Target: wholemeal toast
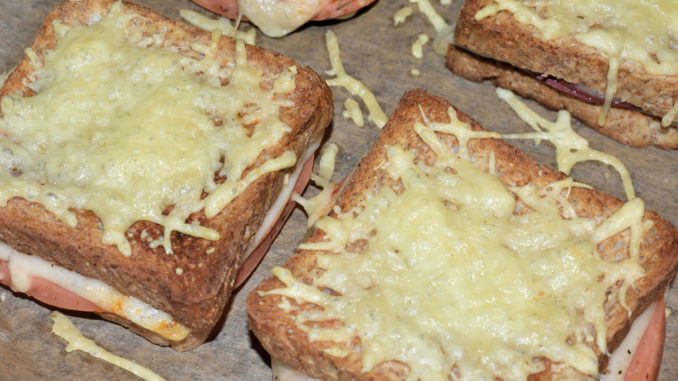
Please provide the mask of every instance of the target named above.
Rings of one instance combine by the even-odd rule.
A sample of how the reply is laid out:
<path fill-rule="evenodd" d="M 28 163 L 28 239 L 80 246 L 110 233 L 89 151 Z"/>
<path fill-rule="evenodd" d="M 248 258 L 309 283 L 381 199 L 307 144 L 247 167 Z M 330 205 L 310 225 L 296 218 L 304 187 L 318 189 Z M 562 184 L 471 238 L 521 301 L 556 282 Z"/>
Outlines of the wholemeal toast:
<path fill-rule="evenodd" d="M 18 258 L 41 259 L 65 271 L 102 282 L 126 301 L 145 303 L 149 316 L 159 312 L 169 315 L 170 319 L 162 321 L 163 327 L 143 327 L 127 318 L 123 311 L 106 308 L 95 302 L 83 308 L 126 326 L 155 343 L 183 350 L 194 348 L 206 340 L 221 316 L 233 287 L 233 281 L 240 264 L 265 235 L 264 219 L 270 226 L 288 199 L 280 199 L 285 187 L 288 198 L 304 164 L 318 145 L 332 114 L 332 95 L 322 79 L 313 71 L 278 53 L 236 42 L 228 37 L 203 31 L 184 23 L 166 18 L 142 6 L 110 0 L 87 0 L 64 3 L 47 16 L 35 41 L 0 90 L 5 144 L 21 144 L 21 139 L 7 131 L 16 102 L 39 95 L 47 86 L 43 77 L 47 60 L 58 55 L 59 41 L 81 25 L 98 26 L 103 21 L 118 25 L 125 19 L 122 33 L 134 52 L 152 49 L 173 60 L 167 65 L 194 65 L 200 69 L 189 73 L 200 81 L 212 81 L 210 91 L 237 85 L 242 77 L 221 77 L 222 73 L 238 72 L 247 81 L 260 75 L 261 81 L 244 90 L 253 94 L 269 94 L 273 103 L 248 103 L 244 109 L 236 110 L 233 119 L 216 120 L 218 114 L 206 112 L 214 129 L 237 121 L 233 131 L 246 131 L 240 141 L 253 141 L 262 122 L 258 110 L 276 106 L 267 118 L 273 120 L 269 136 L 281 130 L 279 139 L 261 145 L 260 151 L 246 152 L 252 159 L 234 157 L 233 161 L 242 167 L 242 173 L 231 179 L 227 168 L 218 168 L 230 159 L 230 151 L 215 157 L 208 180 L 214 190 L 225 184 L 234 184 L 223 207 L 217 202 L 209 212 L 210 189 L 198 187 L 199 209 L 186 212 L 187 217 L 168 229 L 169 217 L 182 211 L 179 205 L 164 205 L 155 222 L 142 218 L 125 227 L 117 240 L 103 241 L 109 227 L 94 211 L 67 206 L 60 211 L 35 199 L 35 194 L 8 196 L 0 209 L 0 240 L 4 243 L 0 263 L 0 280 L 19 291 L 31 293 L 38 284 L 45 284 L 18 266 Z M 160 70 L 161 57 L 145 66 L 141 55 L 132 57 L 148 78 L 145 83 L 151 83 Z M 16 178 L 24 175 L 11 160 L 2 164 Z M 122 160 L 145 154 L 142 150 L 128 153 L 122 150 Z M 277 168 L 273 166 L 281 156 L 292 160 Z M 153 178 L 166 169 L 159 167 L 145 174 Z M 130 102 L 134 107 L 148 100 L 144 98 Z M 183 99 L 163 98 L 168 102 L 180 104 Z M 151 139 L 163 141 L 165 135 L 152 135 Z M 173 148 L 161 147 L 157 149 L 182 150 L 183 145 Z M 85 35 L 93 49 L 100 47 Z M 99 105 L 86 111 L 96 115 Z M 189 97 L 187 86 L 179 97 Z M 188 174 L 200 169 L 189 165 Z M 202 237 L 191 229 L 208 233 Z M 114 9 L 120 19 L 111 19 Z M 142 208 L 145 204 L 135 204 L 134 208 Z M 179 327 L 182 334 L 174 336 Z"/>
<path fill-rule="evenodd" d="M 586 124 L 619 141 L 638 146 L 652 144 L 664 148 L 675 148 L 675 126 L 668 128 L 674 118 L 675 101 L 678 97 L 678 79 L 670 69 L 660 67 L 675 51 L 670 44 L 657 54 L 645 46 L 636 46 L 620 37 L 618 41 L 608 37 L 605 33 L 614 36 L 613 30 L 631 34 L 632 27 L 614 23 L 614 16 L 598 10 L 591 10 L 578 18 L 584 22 L 600 18 L 610 22 L 610 26 L 599 26 L 600 35 L 595 34 L 597 25 L 590 25 L 579 31 L 566 34 L 570 15 L 550 14 L 542 8 L 534 8 L 534 3 L 518 1 L 471 0 L 465 2 L 459 15 L 455 30 L 455 44 L 474 54 L 470 56 L 456 48 L 449 51 L 448 65 L 457 73 L 477 81 L 485 77 L 554 108 L 564 106 Z M 640 22 L 652 23 L 652 17 L 645 15 L 634 16 L 634 12 L 641 12 L 637 10 L 624 12 Z M 610 52 L 596 46 L 596 36 L 599 40 L 609 42 L 606 46 Z M 659 7 L 656 11 L 669 18 L 672 10 Z M 648 60 L 636 53 L 646 48 L 647 57 L 656 57 Z M 608 120 L 604 117 L 610 105 L 613 111 Z M 496 61 L 507 65 L 498 64 L 491 71 L 489 64 Z M 654 26 L 665 27 L 660 20 L 654 20 Z M 650 118 L 644 118 L 635 112 L 647 114 Z M 628 4 L 617 2 L 619 9 Z M 513 14 L 525 9 L 518 18 Z M 486 12 L 496 6 L 497 12 Z M 528 76 L 540 82 L 535 84 Z M 549 3 L 539 5 L 549 7 Z"/>
<path fill-rule="evenodd" d="M 597 122 L 603 106 L 590 103 L 559 91 L 541 81 L 536 76 L 517 69 L 507 64 L 479 56 L 450 44 L 447 55 L 446 64 L 455 74 L 477 82 L 490 81 L 496 86 L 509 89 L 525 97 L 530 98 L 553 110 L 566 110 L 586 125 L 611 138 L 625 144 L 636 147 L 656 146 L 665 149 L 678 149 L 678 130 L 674 128 L 662 128 L 660 119 L 634 110 L 613 107 L 608 111 L 605 123 L 601 126 Z"/>
<path fill-rule="evenodd" d="M 246 300 L 251 329 L 272 357 L 309 376 L 324 379 L 433 379 L 422 375 L 418 365 L 402 360 L 409 354 L 423 361 L 436 358 L 426 351 L 422 352 L 405 332 L 397 330 L 394 342 L 374 331 L 360 332 L 354 320 L 348 323 L 325 311 L 337 311 L 330 300 L 356 288 L 381 290 L 382 284 L 364 275 L 366 269 L 380 275 L 380 270 L 363 268 L 359 258 L 372 254 L 370 247 L 382 226 L 363 225 L 375 215 L 356 220 L 366 210 L 395 208 L 395 199 L 419 183 L 409 177 L 419 169 L 425 173 L 436 173 L 433 167 L 441 152 L 450 150 L 460 163 L 465 156 L 480 172 L 492 173 L 518 202 L 512 216 L 530 215 L 538 202 L 528 196 L 517 189 L 549 189 L 567 179 L 565 175 L 537 163 L 520 151 L 498 139 L 462 113 L 456 111 L 457 124 L 449 103 L 422 90 L 410 90 L 405 94 L 369 153 L 363 158 L 342 189 L 335 206 L 324 224 L 318 224 L 285 265 L 258 286 Z M 641 271 L 631 287 L 621 278 L 602 291 L 601 307 L 604 314 L 605 350 L 594 350 L 594 371 L 588 373 L 545 357 L 531 358 L 528 362 L 537 364 L 528 379 L 590 378 L 604 369 L 607 361 L 606 351 L 612 352 L 621 342 L 635 318 L 664 293 L 675 273 L 678 262 L 678 231 L 654 211 L 643 211 L 643 232 L 639 252 L 635 254 L 629 243 L 630 229 L 623 229 L 596 244 L 602 263 L 625 263 L 625 258 L 637 258 Z M 573 209 L 567 220 L 590 219 L 599 226 L 618 212 L 625 203 L 609 195 L 586 187 L 573 186 L 556 190 L 568 201 L 558 208 L 561 220 L 568 215 L 568 203 Z M 523 378 L 501 372 L 521 367 L 522 361 L 509 362 L 505 369 L 486 362 L 478 369 L 463 368 L 461 361 L 439 369 L 440 380 L 455 377 Z M 388 278 L 389 283 L 403 285 L 391 300 L 395 311 L 406 311 L 413 302 L 406 293 L 418 275 L 414 273 L 410 278 L 396 280 Z M 438 331 L 441 337 L 430 349 L 440 347 L 444 357 L 459 359 L 465 348 L 447 346 L 444 331 Z M 417 263 L 396 261 L 403 246 L 394 245 L 381 268 L 417 267 Z M 420 220 L 396 219 L 394 224 L 406 227 L 401 233 L 385 234 L 395 242 L 410 234 L 420 224 Z M 402 356 L 364 358 L 364 351 L 376 341 L 385 340 L 384 351 Z M 485 279 L 479 272 L 477 284 L 493 284 L 494 279 L 521 270 L 499 262 L 500 272 Z M 415 326 L 433 326 L 432 320 L 415 312 L 395 312 L 400 320 L 413 316 Z M 434 299 L 433 290 L 446 287 L 422 272 L 425 294 Z M 482 193 L 489 186 L 477 180 L 475 187 L 462 188 L 460 200 Z M 464 311 L 454 309 L 455 302 L 433 304 L 432 309 L 462 316 Z M 425 197 L 413 197 L 411 209 L 413 213 L 435 202 Z M 376 325 L 387 318 L 368 308 L 363 319 Z M 422 262 L 424 267 L 444 267 L 447 258 L 436 256 Z M 352 252 L 344 271 L 334 274 L 326 268 L 340 262 Z M 458 225 L 465 234 L 486 227 L 475 227 L 470 219 Z M 463 164 L 440 171 L 447 174 L 466 174 Z M 461 124 L 469 124 L 474 133 L 464 129 L 441 133 Z M 453 201 L 444 203 L 444 207 L 456 210 L 465 206 Z M 385 201 L 372 205 L 370 199 L 382 200 L 381 194 L 394 194 Z M 415 240 L 403 244 L 425 248 L 427 244 Z M 589 337 L 603 333 L 586 325 Z M 491 231 L 483 240 L 489 247 L 493 238 Z M 458 183 L 451 180 L 447 183 L 451 194 Z M 483 374 L 483 369 L 499 369 L 497 374 Z M 405 166 L 403 157 L 413 159 L 414 166 Z M 333 288 L 328 281 L 335 279 L 343 286 Z M 488 201 L 490 211 L 501 204 Z M 437 131 L 434 138 L 423 125 Z M 501 350 L 488 343 L 490 353 Z M 597 281 L 613 275 L 606 273 L 597 277 Z M 484 340 L 479 338 L 470 342 L 473 346 Z M 496 297 L 481 293 L 483 300 Z M 345 308 L 360 302 L 352 299 Z M 481 329 L 492 330 L 489 326 L 481 325 Z M 382 306 L 376 298 L 372 304 Z M 528 317 L 520 314 L 519 322 Z M 388 320 L 389 324 L 397 325 L 395 320 Z M 542 194 L 537 199 L 549 198 Z M 359 286 L 348 286 L 357 281 Z M 567 341 L 572 346 L 572 336 Z"/>

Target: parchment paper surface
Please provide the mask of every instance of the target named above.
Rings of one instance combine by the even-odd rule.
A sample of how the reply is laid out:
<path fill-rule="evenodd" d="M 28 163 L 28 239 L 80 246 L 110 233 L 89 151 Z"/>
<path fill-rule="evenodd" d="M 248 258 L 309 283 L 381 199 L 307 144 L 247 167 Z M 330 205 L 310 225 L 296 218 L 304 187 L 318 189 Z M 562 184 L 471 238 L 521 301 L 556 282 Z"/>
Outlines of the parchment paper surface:
<path fill-rule="evenodd" d="M 435 36 L 433 29 L 421 13 L 416 13 L 403 25 L 393 28 L 392 15 L 401 7 L 410 5 L 407 0 L 381 0 L 349 20 L 310 25 L 283 39 L 270 39 L 258 33 L 257 44 L 283 53 L 314 69 L 326 78 L 325 71 L 330 68 L 324 37 L 325 30 L 332 29 L 339 39 L 341 54 L 347 72 L 362 80 L 374 93 L 388 114 L 407 88 L 420 87 L 445 98 L 490 130 L 509 132 L 530 130 L 494 93 L 494 88 L 488 84 L 476 84 L 455 76 L 444 67 L 444 60 L 426 46 L 422 61 L 410 55 L 410 47 L 420 33 Z M 275 242 L 267 256 L 248 282 L 235 293 L 220 333 L 211 341 L 192 351 L 181 353 L 154 345 L 121 327 L 87 314 L 68 313 L 81 332 L 108 350 L 146 366 L 170 380 L 271 380 L 269 358 L 247 327 L 244 299 L 257 283 L 269 275 L 272 266 L 283 264 L 305 232 L 305 215 L 297 209 Z M 80 352 L 65 353 L 65 342 L 51 333 L 50 309 L 0 286 L 0 380 L 72 379 L 77 380 L 135 380 L 132 374 Z M 678 200 L 677 191 L 678 153 L 651 148 L 636 149 L 616 143 L 574 121 L 575 129 L 588 139 L 592 147 L 616 155 L 629 167 L 638 195 L 645 200 L 647 208 L 657 210 L 674 224 L 678 224 Z M 10 69 L 22 58 L 24 48 L 30 44 L 46 14 L 57 5 L 59 1 L 37 0 L 20 1 L 0 0 L 0 72 Z M 345 176 L 365 152 L 380 130 L 369 122 L 363 127 L 357 127 L 342 117 L 343 103 L 349 94 L 344 90 L 335 88 L 335 117 L 328 140 L 338 144 L 340 149 L 335 180 Z M 678 290 L 674 285 L 669 292 L 667 307 L 674 313 L 668 317 L 666 342 L 660 380 L 678 380 Z M 623 199 L 622 186 L 615 172 L 597 163 L 576 165 L 572 176 Z M 136 0 L 171 18 L 179 18 L 178 9 L 187 8 L 208 14 L 187 0 Z M 555 161 L 552 147 L 547 142 L 537 146 L 531 142 L 512 142 L 541 162 L 554 167 Z M 454 22 L 463 0 L 455 0 L 452 6 L 443 6 L 432 0 L 436 8 L 448 23 Z M 529 101 L 530 106 L 553 120 L 556 115 Z M 421 77 L 413 77 L 410 72 L 414 67 L 421 71 Z M 317 191 L 309 186 L 306 196 Z"/>

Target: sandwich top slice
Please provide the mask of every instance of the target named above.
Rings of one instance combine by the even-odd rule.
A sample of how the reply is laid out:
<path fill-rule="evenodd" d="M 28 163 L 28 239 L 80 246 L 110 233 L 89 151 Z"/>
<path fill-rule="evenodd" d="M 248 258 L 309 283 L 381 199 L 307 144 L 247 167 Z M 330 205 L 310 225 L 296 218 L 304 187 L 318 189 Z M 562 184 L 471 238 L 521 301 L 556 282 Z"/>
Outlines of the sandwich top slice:
<path fill-rule="evenodd" d="M 460 379 L 594 379 L 605 369 L 608 354 L 617 348 L 635 319 L 665 292 L 678 267 L 678 231 L 655 212 L 644 210 L 642 201 L 636 198 L 626 203 L 539 164 L 453 108 L 449 103 L 422 90 L 410 90 L 405 94 L 369 153 L 362 159 L 340 193 L 331 213 L 317 222 L 313 231 L 298 247 L 293 256 L 248 296 L 247 305 L 250 327 L 270 355 L 304 374 L 322 379 L 415 379 L 437 380 Z"/>
<path fill-rule="evenodd" d="M 678 15 L 676 7 L 669 1 L 647 2 L 598 0 L 594 1 L 565 0 L 538 2 L 523 0 L 471 0 L 464 3 L 455 28 L 455 44 L 479 56 L 505 63 L 535 78 L 560 92 L 589 104 L 600 105 L 595 120 L 596 125 L 604 126 L 611 107 L 640 112 L 651 116 L 655 125 L 671 126 L 678 111 L 678 68 L 676 59 L 678 52 L 673 41 L 675 32 L 674 21 Z M 586 123 L 593 126 L 587 109 L 574 115 L 582 114 Z M 623 116 L 613 115 L 613 123 L 619 123 Z M 541 103 L 553 103 L 534 95 Z M 617 136 L 623 132 L 617 131 L 610 134 Z"/>
<path fill-rule="evenodd" d="M 51 294 L 57 305 L 93 311 L 127 326 L 154 342 L 184 350 L 202 344 L 220 318 L 241 261 L 261 242 L 283 209 L 307 161 L 318 146 L 332 113 L 332 95 L 318 74 L 277 53 L 244 44 L 215 32 L 211 34 L 134 4 L 108 0 L 87 0 L 64 3 L 47 16 L 36 39 L 0 90 L 0 123 L 2 154 L 0 173 L 0 280 L 17 291 L 38 295 Z M 60 301 L 60 294 L 67 294 L 67 302 Z"/>

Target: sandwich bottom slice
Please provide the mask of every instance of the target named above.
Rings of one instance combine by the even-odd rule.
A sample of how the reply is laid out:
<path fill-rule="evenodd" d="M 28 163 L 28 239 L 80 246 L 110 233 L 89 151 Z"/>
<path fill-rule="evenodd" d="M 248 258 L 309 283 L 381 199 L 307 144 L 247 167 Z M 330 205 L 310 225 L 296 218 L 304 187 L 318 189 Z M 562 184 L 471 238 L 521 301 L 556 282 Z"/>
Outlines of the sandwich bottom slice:
<path fill-rule="evenodd" d="M 614 107 L 609 110 L 604 124 L 600 126 L 597 122 L 603 106 L 599 104 L 594 104 L 557 90 L 538 79 L 536 74 L 526 72 L 508 64 L 480 56 L 454 45 L 450 45 L 448 50 L 446 64 L 451 71 L 460 76 L 476 82 L 490 81 L 496 86 L 511 90 L 525 97 L 530 98 L 553 110 L 566 110 L 589 127 L 619 142 L 636 147 L 654 146 L 665 149 L 678 149 L 678 130 L 675 126 L 661 127 L 661 118 L 650 116 L 638 111 Z"/>
<path fill-rule="evenodd" d="M 678 267 L 678 231 L 654 211 L 645 211 L 639 199 L 625 203 L 538 163 L 454 109 L 449 103 L 422 90 L 410 90 L 405 94 L 369 153 L 362 159 L 340 193 L 331 213 L 320 220 L 283 267 L 279 267 L 247 297 L 249 326 L 272 357 L 306 375 L 322 379 L 408 379 L 437 380 L 458 379 L 594 379 L 607 368 L 607 355 L 619 346 L 635 319 L 664 294 Z"/>

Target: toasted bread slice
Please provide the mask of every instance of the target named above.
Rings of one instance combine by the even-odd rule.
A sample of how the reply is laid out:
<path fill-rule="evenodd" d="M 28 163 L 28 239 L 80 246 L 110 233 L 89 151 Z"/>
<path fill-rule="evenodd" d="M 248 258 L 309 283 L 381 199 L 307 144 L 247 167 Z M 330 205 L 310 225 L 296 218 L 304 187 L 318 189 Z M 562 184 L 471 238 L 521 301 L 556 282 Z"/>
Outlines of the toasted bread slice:
<path fill-rule="evenodd" d="M 607 85 L 608 63 L 607 56 L 596 49 L 580 42 L 573 37 L 557 38 L 547 40 L 541 39 L 539 30 L 531 25 L 519 22 L 510 11 L 501 11 L 494 16 L 489 16 L 477 21 L 474 17 L 477 12 L 489 4 L 493 4 L 495 0 L 470 0 L 465 2 L 458 19 L 455 32 L 455 43 L 460 46 L 481 56 L 508 63 L 524 70 L 553 77 L 594 90 L 601 94 L 605 94 Z M 615 97 L 638 107 L 650 114 L 661 117 L 668 113 L 678 96 L 678 75 L 654 75 L 647 72 L 638 62 L 622 59 L 619 65 L 618 78 L 618 85 Z"/>
<path fill-rule="evenodd" d="M 302 158 L 312 143 L 318 143 L 331 119 L 333 107 L 332 95 L 325 83 L 315 72 L 278 53 L 253 46 L 246 46 L 248 64 L 263 71 L 262 87 L 284 69 L 296 66 L 293 91 L 277 95 L 289 101 L 279 112 L 279 119 L 289 127 L 280 140 L 260 153 L 255 162 L 244 174 L 287 151 L 295 152 L 298 162 L 290 168 L 261 175 L 213 217 L 207 218 L 202 210 L 192 214 L 189 220 L 218 231 L 221 235 L 216 241 L 194 237 L 174 231 L 171 235 L 172 254 L 167 254 L 162 246 L 150 245 L 148 236 L 154 239 L 163 235 L 163 226 L 149 221 L 136 221 L 124 234 L 131 246 L 131 255 L 125 256 L 113 245 L 102 243 L 102 230 L 100 220 L 92 211 L 76 210 L 77 226 L 73 229 L 40 204 L 18 197 L 12 199 L 0 208 L 0 240 L 18 251 L 42 258 L 56 265 L 90 278 L 101 280 L 123 294 L 134 297 L 171 316 L 179 323 L 190 329 L 190 334 L 181 341 L 172 341 L 107 311 L 100 313 L 103 317 L 121 323 L 157 344 L 171 345 L 178 350 L 191 349 L 205 341 L 219 320 L 232 290 L 232 282 L 245 253 L 252 245 L 255 235 L 290 174 L 303 165 Z M 19 91 L 28 96 L 35 93 L 28 87 L 34 67 L 33 60 L 42 61 L 46 53 L 56 45 L 54 21 L 69 25 L 96 23 L 112 6 L 114 0 L 86 0 L 74 2 L 65 2 L 48 15 L 31 47 L 36 57 L 26 56 L 10 75 L 0 91 L 0 98 Z M 201 54 L 192 49 L 192 44 L 211 45 L 214 35 L 181 22 L 166 18 L 144 7 L 123 2 L 123 12 L 133 16 L 132 32 L 144 36 L 161 36 L 161 47 L 198 60 Z M 235 66 L 235 42 L 230 37 L 222 36 L 217 42 L 215 58 L 222 67 Z"/>
<path fill-rule="evenodd" d="M 678 130 L 674 127 L 665 128 L 661 126 L 661 120 L 656 117 L 649 116 L 637 111 L 612 107 L 609 111 L 603 126 L 597 124 L 598 116 L 602 110 L 602 105 L 592 104 L 556 90 L 534 76 L 515 67 L 505 63 L 482 57 L 451 44 L 447 54 L 446 64 L 455 74 L 477 82 L 489 80 L 496 86 L 509 89 L 525 97 L 533 99 L 550 109 L 559 110 L 565 109 L 588 126 L 609 137 L 622 143 L 637 147 L 655 146 L 665 149 L 678 149 Z"/>
<path fill-rule="evenodd" d="M 407 364 L 399 361 L 385 361 L 364 372 L 360 337 L 353 338 L 347 346 L 349 352 L 347 356 L 333 354 L 331 342 L 310 339 L 295 321 L 300 311 L 319 310 L 316 305 L 270 292 L 287 287 L 276 277 L 270 277 L 262 282 L 247 298 L 247 309 L 251 329 L 271 356 L 312 377 L 323 379 L 406 379 L 410 370 Z M 388 146 L 400 146 L 406 152 L 415 152 L 415 162 L 429 162 L 434 154 L 413 129 L 414 123 L 424 123 L 424 114 L 431 123 L 447 123 L 449 103 L 422 90 L 410 90 L 403 97 L 368 154 L 362 159 L 342 190 L 334 208 L 343 212 L 361 210 L 367 192 L 375 193 L 383 186 L 391 187 L 397 193 L 402 185 L 390 177 L 385 166 Z M 674 275 L 678 264 L 678 231 L 654 211 L 644 211 L 643 221 L 652 221 L 653 225 L 642 237 L 639 261 L 645 272 L 628 291 L 626 300 L 628 312 L 617 300 L 621 284 L 617 284 L 608 290 L 608 296 L 604 306 L 605 315 L 607 350 L 612 352 L 625 336 L 632 322 L 646 307 L 663 294 Z M 532 184 L 538 189 L 567 177 L 563 174 L 539 164 L 518 149 L 496 138 L 481 138 L 469 140 L 468 153 L 474 166 L 485 172 L 489 172 L 489 163 L 494 159 L 494 171 L 505 187 L 518 187 Z M 598 224 L 615 213 L 624 203 L 612 196 L 594 189 L 572 188 L 568 199 L 578 216 L 596 219 Z M 325 271 L 317 262 L 324 251 L 298 249 L 284 266 L 298 280 L 309 285 Z M 624 230 L 599 244 L 600 256 L 606 261 L 616 261 L 629 255 L 629 230 Z M 560 377 L 580 378 L 585 376 L 573 369 L 556 364 L 547 359 L 539 359 L 545 366 L 543 371 L 529 377 L 535 380 L 556 379 Z M 326 233 L 316 228 L 302 243 L 322 242 L 326 240 Z M 457 139 L 451 135 L 435 133 L 455 153 L 458 147 Z M 457 110 L 457 116 L 460 121 L 470 124 L 474 131 L 482 131 L 482 127 Z M 337 321 L 320 322 L 311 319 L 316 327 L 337 326 Z M 599 369 L 604 369 L 607 359 L 605 354 L 598 352 Z"/>

